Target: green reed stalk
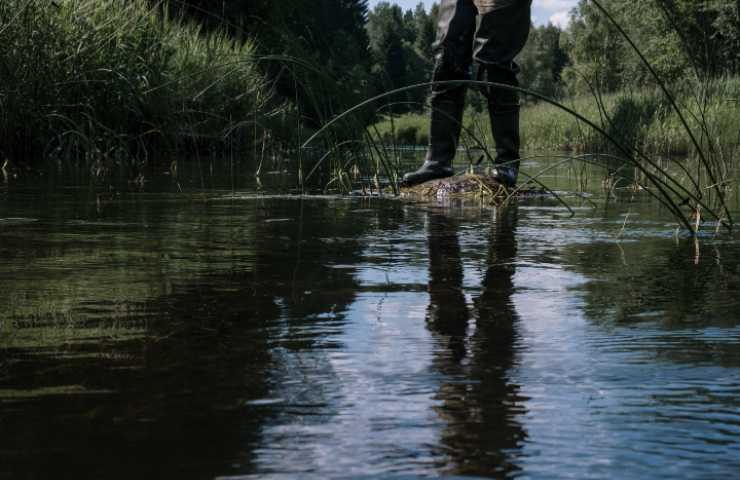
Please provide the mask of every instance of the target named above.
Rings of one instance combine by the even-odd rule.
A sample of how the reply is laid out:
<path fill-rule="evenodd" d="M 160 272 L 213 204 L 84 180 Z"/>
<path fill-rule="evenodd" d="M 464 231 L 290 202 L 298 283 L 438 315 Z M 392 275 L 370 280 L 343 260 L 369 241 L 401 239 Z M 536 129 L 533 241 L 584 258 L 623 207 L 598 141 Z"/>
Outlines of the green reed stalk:
<path fill-rule="evenodd" d="M 711 181 L 712 186 L 718 184 L 714 171 L 705 155 L 703 150 L 700 145 L 673 96 L 667 88 L 666 84 L 631 38 L 622 27 L 606 9 L 601 4 L 598 0 L 592 0 L 593 3 L 605 16 L 632 48 L 646 67 L 661 89 L 679 118 L 682 125 L 689 136 Z M 724 193 L 721 188 L 717 189 L 721 204 L 730 226 L 733 224 L 732 216 L 726 203 Z M 701 190 L 697 190 L 697 195 L 701 198 Z"/>
<path fill-rule="evenodd" d="M 336 116 L 310 137 L 303 143 L 302 148 L 306 148 L 329 128 L 347 116 L 364 107 L 392 95 L 418 88 L 428 88 L 434 85 L 464 85 L 510 89 L 536 98 L 566 112 L 570 115 L 586 124 L 603 136 L 629 161 L 647 178 L 656 189 L 658 193 L 646 188 L 646 192 L 652 196 L 669 209 L 680 222 L 686 227 L 689 232 L 695 233 L 688 218 L 681 210 L 677 201 L 672 198 L 671 194 L 693 201 L 707 211 L 717 220 L 723 224 L 728 230 L 732 230 L 732 224 L 725 222 L 723 218 L 705 204 L 699 196 L 688 190 L 671 176 L 658 164 L 640 152 L 624 146 L 603 129 L 584 116 L 559 102 L 536 92 L 520 87 L 492 82 L 476 80 L 449 80 L 451 81 L 426 82 L 399 88 L 391 91 L 380 94 L 364 101 Z M 646 162 L 649 166 L 665 176 L 667 181 L 663 181 L 640 163 L 638 157 Z"/>

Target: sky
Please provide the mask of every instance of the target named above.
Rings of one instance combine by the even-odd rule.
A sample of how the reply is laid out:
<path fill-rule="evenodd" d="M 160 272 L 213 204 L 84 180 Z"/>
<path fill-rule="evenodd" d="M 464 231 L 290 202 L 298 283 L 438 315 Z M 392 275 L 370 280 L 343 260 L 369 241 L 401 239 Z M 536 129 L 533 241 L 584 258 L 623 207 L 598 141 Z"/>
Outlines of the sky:
<path fill-rule="evenodd" d="M 566 27 L 569 18 L 568 11 L 576 5 L 577 0 L 533 0 L 533 22 L 537 25 L 543 25 L 549 22 L 553 23 L 562 27 Z M 401 6 L 404 10 L 413 8 L 421 1 L 428 9 L 435 0 L 392 0 L 392 2 Z M 369 0 L 370 9 L 382 0 Z"/>

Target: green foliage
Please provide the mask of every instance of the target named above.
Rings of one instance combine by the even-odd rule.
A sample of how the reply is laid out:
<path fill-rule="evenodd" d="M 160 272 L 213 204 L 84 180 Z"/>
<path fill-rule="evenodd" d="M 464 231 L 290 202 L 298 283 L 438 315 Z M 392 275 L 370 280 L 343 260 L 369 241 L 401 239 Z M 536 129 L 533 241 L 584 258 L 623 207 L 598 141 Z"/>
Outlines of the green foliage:
<path fill-rule="evenodd" d="M 383 141 L 387 144 L 413 145 L 415 146 L 428 144 L 429 140 L 428 134 L 429 126 L 429 120 L 428 115 L 421 113 L 409 113 L 392 119 L 388 118 L 382 120 L 376 125 Z"/>
<path fill-rule="evenodd" d="M 736 73 L 740 71 L 740 2 L 728 0 L 722 0 L 724 1 L 708 2 L 704 5 L 714 16 L 712 21 L 714 39 L 721 46 L 715 53 L 718 58 L 718 65 L 724 65 L 724 70 L 729 70 Z"/>
<path fill-rule="evenodd" d="M 738 73 L 738 48 L 740 40 L 740 24 L 737 0 L 602 0 L 603 5 L 633 40 L 665 83 L 674 84 L 684 81 L 693 73 L 703 78 Z M 635 53 L 614 27 L 590 0 L 581 0 L 574 11 L 564 44 L 571 64 L 564 75 L 568 84 L 578 92 L 592 91 L 609 92 L 655 84 L 652 77 Z"/>
<path fill-rule="evenodd" d="M 436 14 L 426 12 L 421 2 L 414 10 L 403 11 L 399 6 L 388 2 L 379 2 L 369 15 L 367 26 L 373 63 L 373 71 L 377 91 L 385 91 L 425 81 L 429 78 L 431 70 L 432 46 L 436 32 Z M 407 103 L 393 107 L 396 112 L 422 110 L 428 91 L 413 91 L 408 93 L 401 99 Z"/>
<path fill-rule="evenodd" d="M 601 125 L 612 135 L 623 143 L 653 154 L 668 155 L 697 155 L 695 149 L 682 126 L 677 115 L 668 105 L 664 95 L 658 89 L 653 88 L 633 93 L 625 91 L 602 96 L 605 115 L 600 109 L 592 96 L 588 94 L 570 100 L 571 107 Z M 522 117 L 522 127 L 523 137 L 528 149 L 551 149 L 593 152 L 609 152 L 612 148 L 602 137 L 579 123 L 566 113 L 548 105 L 538 104 L 525 108 Z M 737 129 L 740 119 L 737 103 L 740 99 L 740 78 L 732 77 L 712 82 L 704 111 L 709 135 L 703 139 L 703 148 L 715 150 L 721 158 L 730 159 L 737 154 L 740 144 Z M 684 91 L 679 93 L 677 100 L 689 113 L 690 118 L 698 117 L 700 107 L 693 101 L 692 92 Z M 698 130 L 695 120 L 690 126 Z"/>
<path fill-rule="evenodd" d="M 568 82 L 584 92 L 587 88 L 580 82 L 585 82 L 587 87 L 592 85 L 602 91 L 613 91 L 621 87 L 624 71 L 625 50 L 620 35 L 588 0 L 581 0 L 572 15 L 568 36 L 564 42 L 571 64 L 565 73 Z"/>
<path fill-rule="evenodd" d="M 256 39 L 256 50 L 264 58 L 260 65 L 281 96 L 295 106 L 304 123 L 312 127 L 320 125 L 336 111 L 344 108 L 371 93 L 372 84 L 370 72 L 369 41 L 365 27 L 368 13 L 367 0 L 247 0 L 228 2 L 209 0 L 171 0 L 170 9 L 197 20 L 209 29 L 226 27 L 237 40 L 247 37 Z"/>
<path fill-rule="evenodd" d="M 0 147 L 6 155 L 22 160 L 38 160 L 45 154 L 111 163 L 124 158 L 145 161 L 150 153 L 198 143 L 219 148 L 232 141 L 225 136 L 235 124 L 253 119 L 266 100 L 264 80 L 256 67 L 252 43 L 236 43 L 223 33 L 202 34 L 201 29 L 160 15 L 142 0 L 71 0 L 55 3 L 42 0 L 5 0 L 0 5 L 0 124 Z"/>
<path fill-rule="evenodd" d="M 367 0 L 289 0 L 271 3 L 271 9 L 261 21 L 263 28 L 255 31 L 262 53 L 283 55 L 279 59 L 266 63 L 270 78 L 276 81 L 280 94 L 298 104 L 302 116 L 313 126 L 318 126 L 335 113 L 370 93 L 370 68 L 368 38 L 364 26 L 367 19 Z"/>
<path fill-rule="evenodd" d="M 635 93 L 625 91 L 602 96 L 605 115 L 590 94 L 566 100 L 566 104 L 604 128 L 613 137 L 626 145 L 654 154 L 681 155 L 694 154 L 694 148 L 684 131 L 676 114 L 670 108 L 661 92 L 655 88 Z M 522 109 L 521 122 L 522 139 L 526 150 L 593 152 L 612 153 L 614 148 L 600 135 L 578 121 L 562 109 L 543 103 L 529 103 Z M 711 138 L 724 157 L 732 158 L 740 148 L 740 137 L 736 128 L 740 123 L 740 109 L 736 108 L 740 100 L 740 78 L 734 77 L 717 80 L 710 87 L 709 102 L 705 111 Z M 395 143 L 423 145 L 428 142 L 428 118 L 422 114 L 406 114 L 391 120 L 387 117 L 376 126 L 387 144 Z M 467 109 L 463 128 L 477 134 L 486 145 L 492 145 L 487 115 Z M 681 104 L 686 105 L 691 113 L 699 115 L 698 107 L 693 102 L 690 91 L 683 91 L 678 99 Z M 466 138 L 463 132 L 463 143 L 468 142 L 470 147 L 476 143 Z"/>
<path fill-rule="evenodd" d="M 569 61 L 566 53 L 561 46 L 561 39 L 563 32 L 556 26 L 550 24 L 546 26 L 537 27 L 532 29 L 527 44 L 517 60 L 521 67 L 520 84 L 526 88 L 536 91 L 553 98 L 560 97 L 562 88 L 562 80 L 561 76 L 564 68 Z"/>
<path fill-rule="evenodd" d="M 369 15 L 367 28 L 370 40 L 370 45 L 377 74 L 384 77 L 389 88 L 397 88 L 403 85 L 406 75 L 407 58 L 408 50 L 405 46 L 405 27 L 403 13 L 400 7 L 396 5 L 392 5 L 388 2 L 380 2 Z"/>
<path fill-rule="evenodd" d="M 430 12 L 428 14 L 421 3 L 414 10 L 413 20 L 415 24 L 415 35 L 414 46 L 424 59 L 432 60 L 432 46 L 435 40 L 436 32 L 436 19 L 438 16 L 438 5 L 434 4 Z"/>
<path fill-rule="evenodd" d="M 681 36 L 685 53 L 691 60 L 699 72 L 715 76 L 719 74 L 738 71 L 738 53 L 737 49 L 740 21 L 738 20 L 740 4 L 735 0 L 656 0 L 663 11 L 667 20 Z"/>
<path fill-rule="evenodd" d="M 152 0 L 65 0 L 58 4 L 42 0 L 6 0 L 0 6 L 0 148 L 5 155 L 25 159 L 49 152 L 91 160 L 129 156 L 145 159 L 152 152 L 179 147 L 221 147 L 235 139 L 268 138 L 262 130 L 269 129 L 274 142 L 290 144 L 286 137 L 297 138 L 354 104 L 379 92 L 426 81 L 430 75 L 438 6 L 427 12 L 421 4 L 407 12 L 389 2 L 380 2 L 370 13 L 366 0 L 256 0 L 227 2 L 211 0 L 171 0 L 167 6 Z M 679 88 L 685 105 L 699 97 L 688 78 L 697 77 L 706 82 L 737 71 L 740 63 L 740 19 L 737 0 L 601 0 L 637 44 L 665 82 Z M 590 0 L 580 0 L 567 31 L 552 25 L 533 28 L 528 44 L 520 56 L 522 86 L 558 99 L 573 94 L 579 106 L 608 127 L 597 103 L 587 104 L 581 95 L 619 93 L 636 99 L 647 86 L 650 99 L 654 81 L 632 49 Z M 672 118 L 662 104 L 622 103 L 620 108 L 606 100 L 616 124 L 647 127 L 648 131 L 608 131 L 634 145 L 650 136 L 654 125 Z M 381 115 L 423 111 L 429 89 L 415 89 L 393 98 L 393 103 L 365 113 L 344 132 L 335 132 L 337 138 L 355 138 L 365 124 Z M 407 124 L 401 119 L 393 134 L 403 143 L 427 144 L 424 115 Z M 543 131 L 558 131 L 551 138 L 562 138 L 560 112 L 553 111 L 555 128 L 542 125 Z M 282 116 L 259 115 L 268 105 L 282 105 Z M 471 92 L 469 104 L 475 112 L 485 111 L 485 104 Z M 700 118 L 714 111 L 693 109 L 690 113 Z M 710 99 L 709 106 L 720 105 L 719 97 Z M 566 143 L 593 145 L 588 141 L 578 143 L 570 137 Z M 681 136 L 677 127 L 671 138 Z M 189 23 L 176 20 L 185 15 Z"/>

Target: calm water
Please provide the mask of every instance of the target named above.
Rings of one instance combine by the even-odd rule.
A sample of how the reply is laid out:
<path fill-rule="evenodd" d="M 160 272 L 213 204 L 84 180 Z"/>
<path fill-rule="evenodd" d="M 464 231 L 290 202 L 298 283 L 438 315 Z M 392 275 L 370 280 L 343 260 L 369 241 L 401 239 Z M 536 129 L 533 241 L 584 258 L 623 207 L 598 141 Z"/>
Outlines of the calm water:
<path fill-rule="evenodd" d="M 740 472 L 740 244 L 737 237 L 702 238 L 701 243 L 674 238 L 672 222 L 650 202 L 600 202 L 598 207 L 571 197 L 577 215 L 570 219 L 556 202 L 534 198 L 502 210 L 472 205 L 402 202 L 394 199 L 258 196 L 248 183 L 232 190 L 202 181 L 182 195 L 172 187 L 151 189 L 160 193 L 117 193 L 98 188 L 3 187 L 0 197 L 0 478 L 327 478 L 462 475 L 499 478 L 728 478 Z"/>

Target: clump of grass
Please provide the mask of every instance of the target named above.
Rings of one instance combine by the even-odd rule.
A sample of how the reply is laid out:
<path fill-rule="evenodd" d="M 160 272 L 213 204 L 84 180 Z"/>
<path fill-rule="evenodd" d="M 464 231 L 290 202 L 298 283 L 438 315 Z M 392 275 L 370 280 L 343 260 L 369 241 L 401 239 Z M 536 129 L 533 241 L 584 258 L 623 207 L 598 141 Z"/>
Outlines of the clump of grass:
<path fill-rule="evenodd" d="M 17 162 L 35 162 L 44 157 L 55 156 L 67 162 L 73 159 L 90 165 L 97 161 L 116 162 L 125 159 L 144 161 L 152 154 L 179 149 L 234 147 L 233 135 L 236 126 L 247 127 L 255 122 L 255 112 L 263 108 L 268 100 L 264 80 L 257 67 L 253 44 L 233 42 L 225 33 L 211 32 L 204 34 L 198 26 L 169 18 L 160 4 L 139 0 L 4 0 L 0 5 L 0 124 L 0 150 Z M 239 137 L 245 141 L 253 137 L 245 134 Z"/>
<path fill-rule="evenodd" d="M 467 199 L 482 200 L 495 205 L 503 205 L 510 199 L 511 191 L 496 181 L 493 177 L 474 174 L 464 174 L 440 180 L 431 181 L 410 187 L 402 187 L 400 191 L 402 195 L 414 197 L 428 198 Z"/>

